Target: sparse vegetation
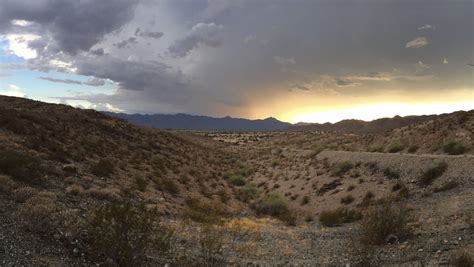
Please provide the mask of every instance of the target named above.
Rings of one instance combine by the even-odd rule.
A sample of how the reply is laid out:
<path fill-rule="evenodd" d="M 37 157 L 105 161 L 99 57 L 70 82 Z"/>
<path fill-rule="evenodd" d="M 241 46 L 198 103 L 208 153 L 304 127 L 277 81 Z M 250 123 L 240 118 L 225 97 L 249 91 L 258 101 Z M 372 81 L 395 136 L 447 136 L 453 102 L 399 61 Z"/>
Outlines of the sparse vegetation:
<path fill-rule="evenodd" d="M 24 182 L 32 184 L 38 184 L 42 181 L 41 178 L 46 172 L 40 163 L 40 159 L 36 157 L 29 154 L 13 150 L 2 150 L 0 153 L 0 173 L 12 176 L 15 179 Z"/>
<path fill-rule="evenodd" d="M 344 174 L 350 170 L 354 167 L 353 163 L 349 161 L 342 161 L 344 162 L 340 162 L 333 165 L 332 170 L 332 175 L 336 176 L 340 176 Z"/>
<path fill-rule="evenodd" d="M 412 236 L 412 230 L 408 224 L 414 219 L 406 207 L 400 204 L 388 202 L 383 202 L 377 205 L 370 206 L 364 214 L 364 217 L 360 226 L 360 240 L 363 244 L 370 245 L 381 245 L 386 243 L 401 242 Z"/>
<path fill-rule="evenodd" d="M 473 255 L 466 251 L 461 251 L 463 252 L 460 252 L 453 254 L 452 258 L 451 256 L 450 264 L 455 267 L 470 267 L 474 266 L 474 259 Z"/>
<path fill-rule="evenodd" d="M 404 146 L 401 143 L 397 142 L 393 142 L 395 143 L 392 143 L 388 146 L 387 151 L 389 153 L 393 153 L 402 152 L 400 151 L 404 150 Z"/>
<path fill-rule="evenodd" d="M 239 189 L 239 191 L 238 198 L 243 201 L 246 202 L 248 202 L 257 199 L 259 195 L 258 188 L 253 183 L 249 183 Z"/>
<path fill-rule="evenodd" d="M 256 205 L 256 210 L 258 214 L 261 214 L 274 216 L 278 216 L 288 211 L 288 206 L 287 202 L 284 198 L 277 194 L 271 194 L 264 196 Z"/>
<path fill-rule="evenodd" d="M 115 168 L 113 163 L 108 159 L 101 159 L 96 163 L 92 165 L 91 170 L 92 173 L 97 176 L 104 177 L 108 177 L 112 174 L 113 174 Z"/>
<path fill-rule="evenodd" d="M 95 210 L 90 226 L 90 239 L 93 249 L 91 252 L 99 258 L 107 258 L 113 261 L 113 263 L 122 266 L 133 266 L 140 265 L 147 251 L 152 250 L 158 251 L 160 254 L 168 252 L 171 247 L 172 232 L 158 221 L 157 213 L 153 210 L 148 210 L 143 206 L 135 207 L 128 203 L 120 204 L 116 203 L 100 207 Z"/>
<path fill-rule="evenodd" d="M 342 198 L 341 198 L 340 202 L 345 205 L 348 205 L 352 203 L 355 199 L 352 195 L 348 195 L 346 196 Z"/>
<path fill-rule="evenodd" d="M 400 178 L 400 173 L 397 171 L 390 168 L 385 168 L 383 173 L 384 173 L 385 176 L 389 179 L 396 179 Z"/>
<path fill-rule="evenodd" d="M 464 154 L 468 149 L 467 147 L 462 141 L 458 140 L 449 140 L 443 145 L 443 149 L 444 153 L 451 155 L 457 155 Z"/>
<path fill-rule="evenodd" d="M 322 225 L 327 227 L 331 227 L 338 226 L 345 223 L 350 223 L 361 219 L 362 218 L 362 214 L 356 210 L 344 208 L 338 208 L 334 210 L 329 210 L 321 212 L 319 219 Z"/>
<path fill-rule="evenodd" d="M 447 170 L 448 166 L 446 162 L 437 160 L 435 162 L 434 160 L 432 167 L 431 167 L 422 174 L 419 178 L 419 184 L 423 186 L 427 186 L 431 184 L 435 179 L 439 177 Z"/>
<path fill-rule="evenodd" d="M 234 174 L 230 176 L 228 180 L 232 185 L 237 186 L 242 186 L 246 184 L 245 180 L 243 176 L 239 174 Z"/>
<path fill-rule="evenodd" d="M 434 188 L 433 190 L 435 193 L 447 191 L 455 188 L 459 186 L 459 183 L 453 180 L 448 181 Z"/>

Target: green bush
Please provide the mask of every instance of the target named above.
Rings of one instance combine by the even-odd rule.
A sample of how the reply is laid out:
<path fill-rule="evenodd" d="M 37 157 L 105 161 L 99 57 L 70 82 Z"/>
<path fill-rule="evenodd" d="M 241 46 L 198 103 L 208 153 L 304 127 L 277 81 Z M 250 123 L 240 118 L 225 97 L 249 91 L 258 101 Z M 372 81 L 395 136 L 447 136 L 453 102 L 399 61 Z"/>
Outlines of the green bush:
<path fill-rule="evenodd" d="M 383 173 L 384 173 L 385 176 L 389 179 L 396 179 L 400 178 L 400 175 L 398 171 L 393 170 L 389 168 L 385 168 Z"/>
<path fill-rule="evenodd" d="M 443 149 L 444 153 L 451 155 L 457 155 L 464 154 L 468 149 L 467 147 L 462 141 L 458 140 L 449 140 L 443 145 Z"/>
<path fill-rule="evenodd" d="M 152 210 L 148 210 L 143 206 L 135 207 L 128 203 L 122 204 L 114 203 L 96 209 L 90 224 L 89 235 L 92 248 L 91 253 L 95 255 L 100 259 L 110 259 L 119 266 L 135 266 L 140 265 L 147 251 L 152 250 L 160 252 L 162 254 L 168 252 L 171 247 L 171 242 L 173 234 L 170 230 L 159 223 L 156 211 Z"/>
<path fill-rule="evenodd" d="M 332 175 L 334 176 L 338 176 L 342 175 L 347 172 L 355 166 L 349 161 L 342 161 L 344 162 L 340 162 L 333 165 L 332 170 Z"/>
<path fill-rule="evenodd" d="M 395 142 L 391 144 L 390 144 L 387 150 L 387 152 L 392 153 L 396 153 L 401 151 L 405 148 L 404 147 L 401 143 Z"/>
<path fill-rule="evenodd" d="M 330 227 L 338 226 L 345 223 L 350 223 L 361 219 L 363 215 L 359 212 L 345 208 L 338 208 L 334 210 L 328 210 L 321 212 L 319 219 L 320 222 L 323 226 Z"/>
<path fill-rule="evenodd" d="M 220 222 L 225 215 L 225 211 L 223 206 L 209 201 L 205 201 L 197 198 L 188 198 L 185 202 L 186 206 L 182 214 L 185 219 L 189 219 L 198 223 L 213 224 Z"/>
<path fill-rule="evenodd" d="M 246 184 L 245 180 L 243 176 L 239 174 L 234 174 L 230 176 L 228 180 L 232 185 L 237 186 L 242 186 Z"/>
<path fill-rule="evenodd" d="M 102 177 L 107 177 L 111 175 L 114 171 L 114 165 L 110 160 L 106 159 L 102 159 L 100 160 L 92 166 L 91 171 L 94 175 Z"/>
<path fill-rule="evenodd" d="M 267 215 L 276 216 L 280 215 L 288 211 L 288 206 L 287 202 L 284 198 L 279 195 L 275 194 L 269 194 L 259 201 L 256 206 L 256 210 L 258 214 L 263 214 Z"/>
<path fill-rule="evenodd" d="M 436 162 L 435 160 L 432 167 L 431 167 L 422 174 L 419 179 L 419 184 L 420 184 L 424 186 L 430 185 L 435 179 L 439 177 L 447 170 L 448 166 L 446 162 L 444 161 L 440 161 L 436 160 Z"/>
<path fill-rule="evenodd" d="M 384 146 L 380 144 L 373 144 L 368 147 L 368 152 L 383 152 L 384 150 Z"/>
<path fill-rule="evenodd" d="M 365 214 L 360 226 L 360 240 L 363 244 L 370 245 L 381 245 L 387 242 L 390 236 L 394 236 L 398 242 L 404 241 L 412 235 L 412 230 L 409 226 L 409 222 L 413 219 L 407 208 L 402 205 L 386 202 L 369 207 Z"/>
<path fill-rule="evenodd" d="M 255 184 L 251 183 L 248 184 L 244 186 L 239 189 L 238 198 L 243 201 L 245 202 L 249 202 L 250 201 L 258 198 L 259 194 L 258 190 Z"/>
<path fill-rule="evenodd" d="M 415 153 L 417 150 L 418 152 L 419 146 L 415 145 L 412 145 L 408 148 L 407 152 L 410 153 Z"/>

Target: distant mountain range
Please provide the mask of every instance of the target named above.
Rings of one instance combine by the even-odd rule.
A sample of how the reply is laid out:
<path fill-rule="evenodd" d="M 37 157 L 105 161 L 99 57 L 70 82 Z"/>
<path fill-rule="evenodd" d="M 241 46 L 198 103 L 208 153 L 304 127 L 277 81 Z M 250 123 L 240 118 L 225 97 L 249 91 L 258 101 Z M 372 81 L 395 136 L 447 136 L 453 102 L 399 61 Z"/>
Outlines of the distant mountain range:
<path fill-rule="evenodd" d="M 335 123 L 327 123 L 321 124 L 315 123 L 303 125 L 294 125 L 288 128 L 289 131 L 315 131 L 334 132 L 358 134 L 376 134 L 383 133 L 390 130 L 407 126 L 445 117 L 450 114 L 443 114 L 439 115 L 432 115 L 410 116 L 400 117 L 402 116 L 396 116 L 392 118 L 382 118 L 371 121 L 355 120 L 345 120 Z"/>
<path fill-rule="evenodd" d="M 152 115 L 132 114 L 117 113 L 105 112 L 105 114 L 118 118 L 124 119 L 134 124 L 144 126 L 155 128 L 168 129 L 202 130 L 229 131 L 269 131 L 282 130 L 292 126 L 292 124 L 280 121 L 274 118 L 268 118 L 261 120 L 253 120 L 229 117 L 217 118 L 212 117 L 183 114 L 176 114 L 172 115 L 168 114 L 156 114 Z"/>
<path fill-rule="evenodd" d="M 382 118 L 371 121 L 355 120 L 345 120 L 335 123 L 326 123 L 322 124 L 316 123 L 300 123 L 292 124 L 280 121 L 272 117 L 261 120 L 254 120 L 228 117 L 218 118 L 203 116 L 183 114 L 157 114 L 153 115 L 131 114 L 104 112 L 106 114 L 118 118 L 124 119 L 134 124 L 148 127 L 166 129 L 203 130 L 226 131 L 273 131 L 277 130 L 294 131 L 317 131 L 347 133 L 358 134 L 376 134 L 383 133 L 390 130 L 445 117 L 450 114 L 413 116 L 405 116 L 407 117 L 396 116 L 392 118 Z"/>

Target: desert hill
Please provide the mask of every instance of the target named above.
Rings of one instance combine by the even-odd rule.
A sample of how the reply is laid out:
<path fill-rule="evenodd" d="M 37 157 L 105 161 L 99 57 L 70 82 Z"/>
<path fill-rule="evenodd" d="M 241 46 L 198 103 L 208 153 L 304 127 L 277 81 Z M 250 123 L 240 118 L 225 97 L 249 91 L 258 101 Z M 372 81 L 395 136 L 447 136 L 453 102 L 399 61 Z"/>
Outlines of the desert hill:
<path fill-rule="evenodd" d="M 404 116 L 406 117 L 397 116 L 390 118 L 382 118 L 370 121 L 356 120 L 345 120 L 335 123 L 325 123 L 323 124 L 313 123 L 301 125 L 296 125 L 288 128 L 289 131 L 310 131 L 333 132 L 345 133 L 360 134 L 379 134 L 394 129 L 440 118 L 448 115 L 446 113 L 441 115 L 433 115 L 411 116 Z"/>
<path fill-rule="evenodd" d="M 473 246 L 474 205 L 473 198 L 474 174 L 473 140 L 474 112 L 457 112 L 377 134 L 352 134 L 312 131 L 226 132 L 199 132 L 152 129 L 133 125 L 124 120 L 111 117 L 99 112 L 11 97 L 0 97 L 0 266 L 90 266 L 96 264 L 110 266 L 155 266 L 167 264 L 174 266 L 286 266 L 337 266 L 350 264 L 356 266 L 432 266 L 468 262 Z"/>

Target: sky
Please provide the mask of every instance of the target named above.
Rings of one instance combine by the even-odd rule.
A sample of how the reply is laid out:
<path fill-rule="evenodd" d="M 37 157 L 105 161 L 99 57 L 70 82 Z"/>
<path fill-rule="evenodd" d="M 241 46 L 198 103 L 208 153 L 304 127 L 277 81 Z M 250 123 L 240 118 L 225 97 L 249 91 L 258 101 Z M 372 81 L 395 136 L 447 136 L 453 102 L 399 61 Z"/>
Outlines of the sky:
<path fill-rule="evenodd" d="M 474 67 L 468 65 L 474 63 L 474 1 L 446 0 L 155 0 L 0 0 L 0 94 L 34 99 L 47 102 L 68 104 L 76 107 L 130 113 L 186 113 L 220 117 L 229 116 L 255 119 L 271 117 L 290 122 L 334 122 L 344 119 L 360 119 L 367 120 L 398 115 L 436 114 L 474 109 Z"/>

